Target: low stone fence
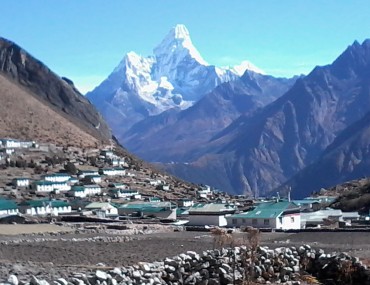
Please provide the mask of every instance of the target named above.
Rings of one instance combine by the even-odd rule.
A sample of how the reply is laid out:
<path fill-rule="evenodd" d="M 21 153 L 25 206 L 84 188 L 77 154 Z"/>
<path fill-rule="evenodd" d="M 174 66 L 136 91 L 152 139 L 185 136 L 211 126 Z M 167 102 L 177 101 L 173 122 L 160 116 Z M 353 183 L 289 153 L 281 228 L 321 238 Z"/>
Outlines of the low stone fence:
<path fill-rule="evenodd" d="M 305 279 L 310 278 L 309 274 L 315 276 L 322 282 L 329 281 L 333 284 L 370 284 L 369 272 L 358 259 L 344 253 L 336 254 L 327 254 L 322 250 L 313 249 L 308 245 L 297 247 L 283 247 L 272 249 L 265 247 L 258 247 L 255 251 L 245 247 L 238 247 L 226 249 L 220 249 L 205 251 L 201 254 L 190 251 L 162 261 L 149 263 L 140 263 L 133 266 L 103 270 L 97 270 L 92 274 L 76 273 L 65 279 L 61 278 L 49 283 L 44 280 L 39 280 L 34 276 L 26 282 L 21 281 L 14 275 L 10 275 L 6 281 L 0 285 L 8 284 L 13 285 L 25 284 L 34 285 L 113 285 L 126 284 L 155 285 L 159 284 L 212 285 L 242 284 L 245 280 L 263 284 L 271 284 L 282 283 L 294 285 L 302 284 Z"/>

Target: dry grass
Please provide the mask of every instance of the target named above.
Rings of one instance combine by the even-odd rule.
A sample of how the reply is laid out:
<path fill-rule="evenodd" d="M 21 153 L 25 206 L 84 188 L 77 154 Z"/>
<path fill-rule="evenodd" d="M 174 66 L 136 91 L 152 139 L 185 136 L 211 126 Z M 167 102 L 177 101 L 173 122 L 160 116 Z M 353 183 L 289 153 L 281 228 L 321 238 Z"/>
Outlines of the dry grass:
<path fill-rule="evenodd" d="M 1 97 L 0 112 L 1 116 L 0 123 L 0 137 L 7 137 L 23 139 L 36 140 L 42 142 L 46 142 L 53 143 L 57 145 L 71 145 L 81 147 L 93 147 L 98 143 L 97 139 L 83 131 L 68 120 L 16 85 L 8 80 L 4 76 L 0 75 L 0 99 Z"/>

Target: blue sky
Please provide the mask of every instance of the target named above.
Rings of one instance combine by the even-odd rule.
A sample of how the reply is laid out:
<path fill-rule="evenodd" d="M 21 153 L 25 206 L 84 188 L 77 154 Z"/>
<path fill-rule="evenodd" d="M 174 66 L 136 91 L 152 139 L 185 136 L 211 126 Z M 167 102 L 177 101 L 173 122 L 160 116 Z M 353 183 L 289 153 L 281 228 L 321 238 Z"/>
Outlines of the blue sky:
<path fill-rule="evenodd" d="M 106 78 L 127 52 L 134 51 L 145 56 L 150 55 L 153 49 L 163 38 L 172 27 L 179 23 L 185 24 L 190 32 L 193 43 L 206 61 L 217 66 L 234 65 L 244 60 L 248 60 L 269 74 L 277 76 L 291 76 L 295 74 L 308 73 L 314 66 L 331 63 L 343 50 L 355 40 L 362 41 L 370 36 L 370 3 L 366 0 L 314 0 L 310 1 L 288 0 L 264 1 L 232 0 L 172 0 L 57 0 L 1 0 L 0 35 L 17 43 L 47 65 L 59 75 L 69 77 L 83 93 L 91 89 Z"/>

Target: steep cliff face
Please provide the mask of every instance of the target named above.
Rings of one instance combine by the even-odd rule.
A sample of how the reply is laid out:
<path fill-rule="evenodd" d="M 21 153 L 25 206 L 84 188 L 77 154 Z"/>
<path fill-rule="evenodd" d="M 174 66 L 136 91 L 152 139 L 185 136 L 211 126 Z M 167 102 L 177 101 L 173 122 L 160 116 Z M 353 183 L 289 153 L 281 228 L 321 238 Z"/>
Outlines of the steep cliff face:
<path fill-rule="evenodd" d="M 6 39 L 0 38 L 0 74 L 5 78 L 17 85 L 44 104 L 48 105 L 59 114 L 98 140 L 103 140 L 108 141 L 111 137 L 111 132 L 108 126 L 92 104 L 83 96 L 79 92 L 73 85 L 71 80 L 64 78 L 64 79 L 55 74 L 42 63 L 14 43 Z"/>

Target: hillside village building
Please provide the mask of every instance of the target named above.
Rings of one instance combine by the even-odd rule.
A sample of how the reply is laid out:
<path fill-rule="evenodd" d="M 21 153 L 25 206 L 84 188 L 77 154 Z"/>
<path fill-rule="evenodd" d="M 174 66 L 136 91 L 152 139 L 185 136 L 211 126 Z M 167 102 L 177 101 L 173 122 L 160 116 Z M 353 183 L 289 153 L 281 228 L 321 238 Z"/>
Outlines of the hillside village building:
<path fill-rule="evenodd" d="M 19 212 L 17 204 L 13 201 L 10 200 L 0 199 L 0 216 L 3 215 L 15 215 Z"/>
<path fill-rule="evenodd" d="M 88 183 L 93 183 L 97 184 L 102 183 L 102 177 L 99 175 L 89 175 L 85 177 L 86 181 L 90 182 Z"/>
<path fill-rule="evenodd" d="M 301 229 L 301 221 L 300 208 L 295 204 L 291 202 L 285 201 L 274 201 L 272 202 L 263 202 L 256 206 L 254 209 L 247 212 L 231 215 L 227 217 L 227 225 L 230 227 L 244 227 L 248 226 L 256 228 L 269 228 L 285 230 L 294 229 Z"/>
<path fill-rule="evenodd" d="M 55 173 L 53 174 L 44 175 L 43 178 L 45 181 L 56 182 L 67 182 L 71 177 L 72 176 L 66 173 Z"/>
<path fill-rule="evenodd" d="M 30 179 L 28 178 L 15 178 L 12 180 L 12 184 L 16 187 L 28 187 L 30 184 L 29 185 Z"/>
<path fill-rule="evenodd" d="M 200 190 L 197 191 L 197 194 L 199 198 L 207 198 L 213 194 L 213 193 L 210 186 L 208 185 L 202 185 Z"/>
<path fill-rule="evenodd" d="M 183 199 L 179 199 L 178 202 L 179 206 L 182 207 L 192 207 L 194 205 L 194 201 L 191 199 L 185 198 L 181 198 Z"/>
<path fill-rule="evenodd" d="M 126 189 L 116 188 L 118 189 L 110 189 L 109 192 L 113 198 L 134 199 L 141 199 L 141 195 L 138 190 Z"/>
<path fill-rule="evenodd" d="M 177 216 L 177 209 L 176 205 L 175 205 L 170 202 L 134 202 L 128 203 L 123 205 L 118 208 L 119 215 L 131 215 L 135 214 L 135 215 L 144 217 L 145 216 L 155 217 L 156 218 L 170 220 L 176 220 Z"/>
<path fill-rule="evenodd" d="M 86 185 L 82 186 L 73 186 L 72 189 L 67 193 L 71 196 L 83 198 L 89 196 L 94 196 L 100 194 L 101 194 L 101 187 L 98 185 Z"/>
<path fill-rule="evenodd" d="M 71 186 L 66 182 L 60 182 L 42 181 L 35 181 L 34 183 L 33 181 L 32 188 L 37 192 L 43 192 L 62 191 L 67 191 L 71 190 Z"/>
<path fill-rule="evenodd" d="M 350 212 L 344 213 L 340 210 L 328 208 L 316 211 L 302 212 L 301 214 L 302 218 L 302 222 L 305 226 L 306 227 L 320 227 L 324 225 L 330 221 L 333 222 L 342 222 L 354 220 L 358 220 L 359 216 L 358 212 Z"/>
<path fill-rule="evenodd" d="M 25 214 L 32 215 L 55 215 L 71 213 L 72 212 L 71 205 L 67 202 L 59 200 L 49 200 L 43 199 L 45 200 L 35 200 L 25 201 L 19 204 L 20 211 Z"/>
<path fill-rule="evenodd" d="M 78 177 L 81 178 L 85 178 L 87 176 L 99 176 L 99 171 L 97 170 L 80 170 L 78 173 Z"/>
<path fill-rule="evenodd" d="M 123 168 L 103 168 L 99 170 L 99 172 L 101 175 L 112 176 L 125 176 L 126 174 L 126 170 Z"/>
<path fill-rule="evenodd" d="M 235 213 L 236 209 L 235 205 L 223 204 L 210 203 L 208 204 L 196 204 L 188 210 L 189 214 L 189 221 L 187 225 L 198 226 L 207 226 L 205 225 L 212 226 L 210 225 L 217 226 L 226 226 L 227 222 L 226 217 L 230 215 Z"/>
<path fill-rule="evenodd" d="M 85 206 L 85 210 L 88 211 L 90 211 L 101 217 L 117 216 L 118 215 L 118 211 L 117 208 L 110 203 L 106 202 L 93 202 Z"/>
<path fill-rule="evenodd" d="M 28 148 L 35 147 L 37 146 L 35 142 L 33 141 L 23 141 L 12 139 L 0 139 L 0 147 L 7 148 Z"/>

